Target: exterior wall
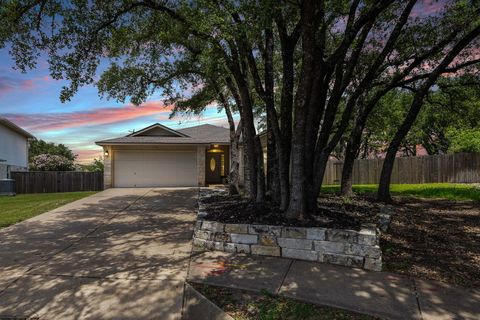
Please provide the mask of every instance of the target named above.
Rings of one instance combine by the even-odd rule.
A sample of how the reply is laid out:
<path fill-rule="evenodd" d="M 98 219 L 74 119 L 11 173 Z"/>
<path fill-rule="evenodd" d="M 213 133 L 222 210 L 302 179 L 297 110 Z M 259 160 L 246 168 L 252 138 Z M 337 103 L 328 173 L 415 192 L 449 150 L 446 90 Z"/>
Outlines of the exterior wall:
<path fill-rule="evenodd" d="M 157 128 L 153 128 L 145 132 L 138 135 L 139 136 L 161 136 L 174 137 L 178 137 L 178 135 L 168 131 L 162 128 L 158 127 Z"/>
<path fill-rule="evenodd" d="M 104 156 L 104 189 L 107 189 L 112 187 L 113 186 L 112 181 L 113 170 L 112 161 L 113 154 L 111 146 L 105 146 L 103 147 L 104 153 L 104 155 L 107 150 L 109 154 L 108 156 Z"/>
<path fill-rule="evenodd" d="M 205 155 L 207 147 L 203 146 L 197 146 L 197 172 L 198 186 L 205 186 L 206 182 L 205 175 L 206 166 L 205 168 L 206 154 Z"/>
<path fill-rule="evenodd" d="M 3 179 L 10 178 L 10 172 L 15 171 L 28 171 L 28 168 L 26 167 L 16 166 L 12 165 L 8 165 L 0 163 L 0 179 Z"/>
<path fill-rule="evenodd" d="M 6 160 L 6 162 L 1 162 L 0 164 L 7 165 L 11 165 L 26 168 L 28 167 L 28 147 L 27 138 L 19 134 L 0 124 L 0 159 Z"/>

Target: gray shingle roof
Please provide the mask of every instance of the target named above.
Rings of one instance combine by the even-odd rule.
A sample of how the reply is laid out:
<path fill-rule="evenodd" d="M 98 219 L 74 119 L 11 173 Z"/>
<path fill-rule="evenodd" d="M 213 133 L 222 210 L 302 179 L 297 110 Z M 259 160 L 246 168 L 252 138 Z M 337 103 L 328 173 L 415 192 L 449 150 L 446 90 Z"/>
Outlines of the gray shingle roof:
<path fill-rule="evenodd" d="M 124 144 L 208 144 L 217 143 L 222 144 L 230 142 L 229 135 L 229 129 L 212 125 L 206 124 L 193 127 L 176 130 L 178 131 L 188 136 L 189 137 L 176 137 L 154 136 L 128 136 L 104 140 L 95 142 L 99 145 Z"/>

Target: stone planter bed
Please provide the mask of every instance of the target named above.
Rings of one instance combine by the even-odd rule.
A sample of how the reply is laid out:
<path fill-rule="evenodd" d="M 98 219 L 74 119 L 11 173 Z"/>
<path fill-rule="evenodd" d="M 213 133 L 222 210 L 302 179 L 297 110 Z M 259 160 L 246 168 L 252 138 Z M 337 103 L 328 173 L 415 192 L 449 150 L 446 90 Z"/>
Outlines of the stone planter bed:
<path fill-rule="evenodd" d="M 198 220 L 194 229 L 193 244 L 197 250 L 213 250 L 258 255 L 281 257 L 310 261 L 315 261 L 365 269 L 375 271 L 382 271 L 382 253 L 379 245 L 380 231 L 375 224 L 362 225 L 360 230 L 349 230 L 315 227 L 301 227 L 249 224 L 235 224 L 204 220 L 206 213 L 204 207 L 200 201 Z M 382 229 L 387 227 L 390 219 L 390 214 L 382 213 L 379 217 L 379 225 Z"/>
<path fill-rule="evenodd" d="M 290 258 L 302 260 L 323 262 L 352 267 L 363 268 L 369 270 L 380 271 L 382 266 L 381 251 L 379 245 L 379 233 L 374 229 L 365 227 L 359 231 L 315 228 L 286 227 L 267 225 L 243 224 L 225 224 L 217 222 L 198 220 L 194 232 L 193 243 L 196 248 L 229 252 Z"/>

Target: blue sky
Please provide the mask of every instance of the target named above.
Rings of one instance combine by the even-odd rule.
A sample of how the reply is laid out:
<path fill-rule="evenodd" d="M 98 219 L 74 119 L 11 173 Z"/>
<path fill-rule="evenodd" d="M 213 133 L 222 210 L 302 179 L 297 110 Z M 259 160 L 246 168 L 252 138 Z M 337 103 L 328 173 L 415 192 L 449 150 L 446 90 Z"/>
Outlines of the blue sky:
<path fill-rule="evenodd" d="M 161 123 L 173 128 L 187 127 L 207 123 L 223 126 L 228 126 L 224 112 L 218 113 L 216 106 L 209 106 L 201 117 L 178 117 L 171 120 L 168 117 L 172 106 L 165 106 L 159 93 L 152 97 L 144 104 L 140 106 L 134 106 L 128 103 L 123 104 L 115 101 L 99 98 L 96 87 L 90 86 L 81 88 L 71 101 L 64 103 L 60 102 L 59 95 L 62 87 L 67 82 L 54 80 L 50 77 L 47 63 L 41 60 L 35 69 L 23 74 L 19 71 L 13 69 L 14 63 L 10 56 L 7 49 L 0 49 L 0 114 L 27 130 L 38 138 L 51 142 L 67 144 L 77 155 L 79 162 L 88 162 L 101 155 L 101 148 L 96 146 L 94 142 L 102 139 L 125 135 L 132 129 L 137 130 L 157 122 Z"/>
<path fill-rule="evenodd" d="M 13 121 L 33 134 L 38 138 L 51 142 L 67 144 L 77 154 L 79 162 L 88 162 L 101 155 L 101 148 L 95 145 L 95 141 L 107 138 L 125 135 L 131 130 L 137 130 L 157 122 L 161 123 L 173 128 L 187 127 L 207 123 L 223 126 L 227 126 L 226 115 L 222 112 L 218 114 L 216 106 L 209 106 L 204 114 L 199 117 L 168 119 L 171 107 L 163 105 L 161 92 L 151 97 L 146 103 L 139 107 L 99 98 L 96 87 L 90 86 L 81 88 L 71 101 L 64 103 L 60 103 L 59 96 L 61 89 L 65 82 L 53 80 L 49 75 L 48 65 L 45 60 L 40 59 L 36 69 L 23 74 L 12 68 L 14 64 L 6 49 L 0 49 L 0 115 Z M 443 7 L 445 0 L 423 0 L 418 3 L 412 15 L 426 15 L 433 14 Z"/>

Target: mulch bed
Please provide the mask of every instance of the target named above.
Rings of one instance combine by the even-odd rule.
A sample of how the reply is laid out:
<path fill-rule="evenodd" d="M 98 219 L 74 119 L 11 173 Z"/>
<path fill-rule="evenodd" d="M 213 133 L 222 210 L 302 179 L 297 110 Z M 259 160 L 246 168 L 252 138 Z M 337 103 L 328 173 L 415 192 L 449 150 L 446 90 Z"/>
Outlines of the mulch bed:
<path fill-rule="evenodd" d="M 277 296 L 267 292 L 257 293 L 242 290 L 192 283 L 191 285 L 210 300 L 235 319 L 247 320 L 268 319 L 299 320 L 373 320 L 378 318 L 330 307 L 320 306 L 308 303 L 301 302 L 291 299 Z"/>
<path fill-rule="evenodd" d="M 406 198 L 395 198 L 397 214 L 393 218 L 388 232 L 382 235 L 381 245 L 383 253 L 384 269 L 391 271 L 418 277 L 442 281 L 469 287 L 480 287 L 480 203 L 468 201 L 454 201 Z"/>
<path fill-rule="evenodd" d="M 388 232 L 382 234 L 381 243 L 383 254 L 384 270 L 400 273 L 417 277 L 442 281 L 468 287 L 480 288 L 480 203 L 471 201 L 454 201 L 431 199 L 422 199 L 410 197 L 394 197 L 395 212 Z M 320 198 L 318 211 L 305 221 L 286 220 L 273 205 L 267 204 L 259 204 L 251 203 L 238 196 L 217 195 L 205 200 L 208 214 L 204 219 L 230 223 L 250 223 L 293 226 L 323 227 L 349 229 L 358 229 L 362 223 L 375 223 L 377 214 L 380 210 L 381 205 L 368 195 L 364 195 L 346 199 L 335 195 L 325 195 Z"/>
<path fill-rule="evenodd" d="M 360 230 L 361 224 L 368 223 L 376 223 L 377 219 L 376 215 L 380 212 L 380 204 L 376 203 L 371 199 L 365 198 L 343 198 L 331 195 L 327 195 L 319 199 L 319 208 L 304 220 L 294 220 L 285 218 L 279 209 L 269 202 L 261 203 L 256 203 L 248 201 L 240 196 L 218 195 L 214 195 L 204 200 L 207 214 L 204 219 L 226 223 L 235 223 L 258 224 L 290 226 L 303 227 L 318 227 Z"/>

